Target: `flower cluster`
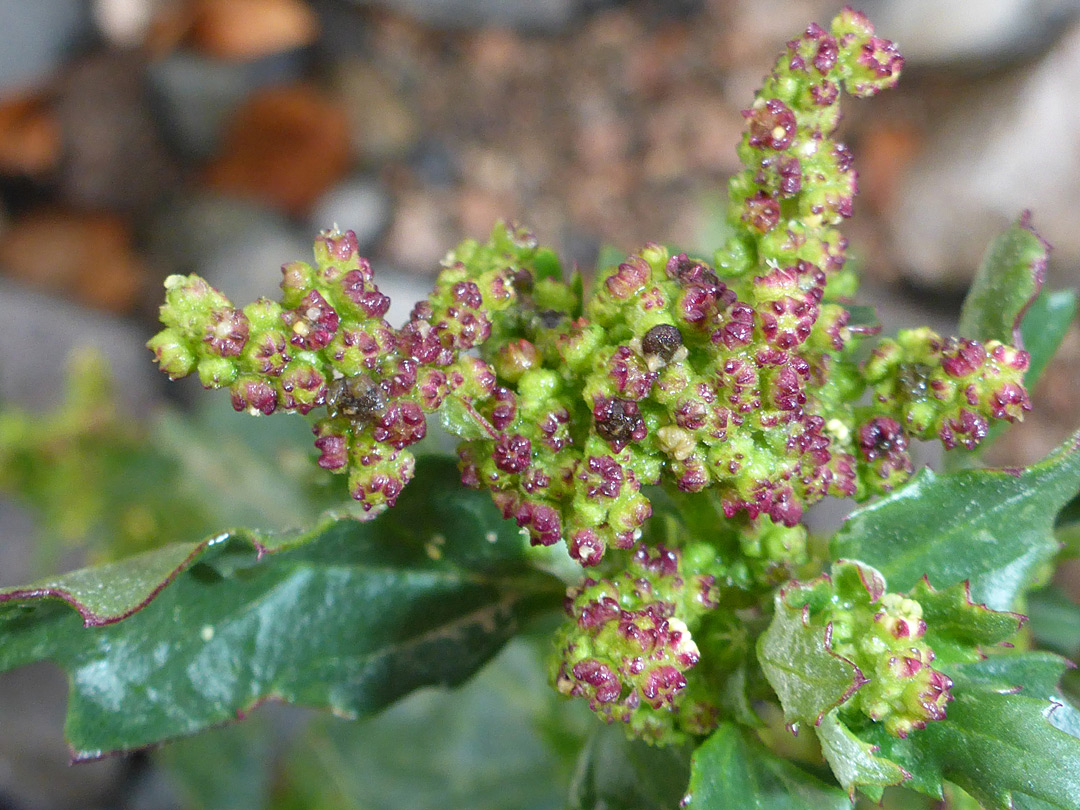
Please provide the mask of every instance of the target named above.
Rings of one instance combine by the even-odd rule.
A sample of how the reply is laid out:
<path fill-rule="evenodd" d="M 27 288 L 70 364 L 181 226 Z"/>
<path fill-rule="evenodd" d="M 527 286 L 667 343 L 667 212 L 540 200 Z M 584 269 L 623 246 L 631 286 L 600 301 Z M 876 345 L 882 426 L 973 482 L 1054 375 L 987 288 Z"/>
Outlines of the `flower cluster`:
<path fill-rule="evenodd" d="M 681 731 L 699 734 L 712 730 L 717 714 L 714 695 L 712 702 L 688 693 L 687 671 L 698 663 L 700 654 L 691 634 L 703 615 L 718 606 L 721 585 L 715 551 L 706 543 L 680 550 L 637 546 L 630 555 L 626 569 L 610 579 L 588 579 L 568 592 L 565 609 L 571 621 L 560 632 L 557 641 L 560 651 L 553 676 L 560 693 L 585 698 L 592 709 L 609 722 L 623 721 L 634 735 L 657 743 L 676 739 Z"/>
<path fill-rule="evenodd" d="M 279 410 L 304 414 L 325 406 L 327 413 L 314 424 L 320 467 L 336 472 L 348 472 L 350 492 L 370 513 L 392 504 L 413 473 L 414 459 L 407 449 L 426 434 L 426 415 L 438 409 L 449 395 L 467 399 L 490 395 L 495 375 L 484 362 L 466 353 L 490 337 L 492 314 L 509 307 L 515 296 L 508 267 L 523 264 L 531 248 L 502 229 L 492 250 L 515 255 L 467 277 L 458 265 L 444 270 L 431 297 L 417 306 L 406 326 L 395 330 L 384 319 L 391 301 L 375 285 L 370 263 L 359 255 L 354 233 L 322 232 L 315 244 L 315 265 L 295 261 L 283 267 L 282 302 L 260 299 L 240 310 L 198 276 L 173 276 L 166 280 L 166 302 L 160 312 L 165 329 L 148 342 L 163 370 L 175 379 L 195 372 L 207 388 L 229 387 L 235 409 L 267 415 Z"/>
<path fill-rule="evenodd" d="M 1027 353 L 993 340 L 983 344 L 973 340 L 941 337 L 928 328 L 901 331 L 895 340 L 882 340 L 866 367 L 866 375 L 879 404 L 878 410 L 892 425 L 879 430 L 868 452 L 875 454 L 875 460 L 885 460 L 896 445 L 892 426 L 898 423 L 910 434 L 924 439 L 937 437 L 950 449 L 960 444 L 971 450 L 988 434 L 990 418 L 1016 422 L 1031 406 L 1022 382 L 1030 361 Z M 896 462 L 888 461 L 883 466 L 894 468 Z"/>
<path fill-rule="evenodd" d="M 829 495 L 866 498 L 899 486 L 912 472 L 909 439 L 938 437 L 947 447 L 973 447 L 988 434 L 991 420 L 1015 421 L 1030 407 L 1022 383 L 1029 357 L 1014 347 L 909 330 L 878 343 L 864 364 L 859 350 L 876 332 L 853 317 L 857 280 L 846 264 L 846 242 L 837 227 L 852 211 L 857 184 L 850 151 L 835 140 L 841 90 L 864 97 L 895 84 L 904 60 L 861 14 L 845 8 L 827 30 L 814 24 L 789 45 L 748 110 L 738 153 L 745 167 L 729 184 L 731 235 L 710 262 L 651 243 L 599 276 L 589 296 L 579 275 L 565 280 L 558 258 L 520 227 L 499 224 L 488 242 L 466 241 L 445 258 L 434 291 L 399 329 L 384 320 L 389 305 L 351 233 L 324 232 L 316 242 L 315 263 L 285 265 L 281 303 L 262 299 L 240 310 L 198 276 L 170 276 L 161 317 L 166 329 L 149 342 L 163 370 L 176 379 L 196 372 L 205 387 L 228 387 L 237 410 L 313 412 L 319 466 L 348 475 L 351 494 L 372 514 L 392 504 L 413 473 L 411 447 L 424 438 L 431 413 L 462 441 L 458 451 L 463 484 L 490 491 L 496 505 L 540 546 L 565 541 L 570 557 L 598 572 L 570 591 L 553 679 L 561 692 L 584 698 L 603 718 L 625 722 L 632 734 L 659 743 L 706 732 L 717 723 L 727 678 L 752 678 L 742 608 L 757 606 L 763 593 L 806 570 L 809 559 L 803 509 Z M 870 569 L 838 563 L 832 577 L 784 589 L 784 599 L 807 599 L 811 621 L 830 629 L 833 652 L 850 660 L 867 679 L 846 704 L 900 737 L 944 715 L 951 682 L 933 664 L 918 601 L 890 593 Z M 659 497 L 681 503 L 699 494 L 705 519 L 684 523 L 652 549 L 640 540 Z M 722 587 L 733 601 L 720 609 Z M 745 693 L 740 712 L 753 714 Z M 724 660 L 736 648 L 740 662 Z"/>
<path fill-rule="evenodd" d="M 927 625 L 919 602 L 899 594 L 886 592 L 883 577 L 871 567 L 841 560 L 833 566 L 831 573 L 804 585 L 796 583 L 784 589 L 781 599 L 790 607 L 806 606 L 811 624 L 824 632 L 828 626 L 832 652 L 846 659 L 858 668 L 863 680 L 845 706 L 846 710 L 856 710 L 876 722 L 881 722 L 891 735 L 903 737 L 933 721 L 944 719 L 952 685 L 948 677 L 931 666 L 937 656 L 926 640 Z"/>

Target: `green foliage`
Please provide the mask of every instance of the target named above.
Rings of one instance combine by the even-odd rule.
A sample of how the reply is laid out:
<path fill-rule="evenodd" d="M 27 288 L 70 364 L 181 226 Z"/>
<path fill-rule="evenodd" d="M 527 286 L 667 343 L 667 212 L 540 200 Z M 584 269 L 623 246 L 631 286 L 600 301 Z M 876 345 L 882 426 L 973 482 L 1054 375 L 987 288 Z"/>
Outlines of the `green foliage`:
<path fill-rule="evenodd" d="M 1080 490 L 1080 438 L 1073 438 L 1044 461 L 1022 471 L 971 470 L 939 475 L 924 469 L 907 486 L 853 513 L 831 542 L 832 557 L 861 560 L 879 570 L 894 589 L 909 589 L 925 576 L 938 589 L 968 580 L 973 599 L 997 610 L 1011 610 L 1025 591 L 1034 585 L 1045 564 L 1052 559 L 1059 545 L 1052 532 L 1056 514 Z"/>
<path fill-rule="evenodd" d="M 848 796 L 842 791 L 821 781 L 806 771 L 766 750 L 759 742 L 750 738 L 746 731 L 729 723 L 720 726 L 694 753 L 686 807 L 690 810 L 723 810 L 734 807 L 750 810 L 846 810 L 851 806 Z"/>
<path fill-rule="evenodd" d="M 119 562 L 0 593 L 1 670 L 46 658 L 66 668 L 72 681 L 66 732 L 77 759 L 91 758 L 188 734 L 237 718 L 269 699 L 327 708 L 341 716 L 356 717 L 375 712 L 420 685 L 459 683 L 488 659 L 529 618 L 558 604 L 559 583 L 524 566 L 521 538 L 479 496 L 454 488 L 448 462 L 434 460 L 420 467 L 429 499 L 417 492 L 391 519 L 369 524 L 329 516 L 310 531 L 291 534 L 231 532 L 197 544 L 173 546 Z"/>

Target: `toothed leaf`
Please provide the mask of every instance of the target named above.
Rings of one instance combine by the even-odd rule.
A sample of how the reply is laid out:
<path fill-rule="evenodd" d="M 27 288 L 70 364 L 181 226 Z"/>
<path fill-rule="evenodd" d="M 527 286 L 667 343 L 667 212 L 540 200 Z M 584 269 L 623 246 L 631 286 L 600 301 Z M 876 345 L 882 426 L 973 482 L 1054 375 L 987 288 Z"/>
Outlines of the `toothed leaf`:
<path fill-rule="evenodd" d="M 90 569 L 24 588 L 0 590 L 0 670 L 47 658 L 67 670 L 71 683 L 66 732 L 77 760 L 140 747 L 231 721 L 267 699 L 325 708 L 349 718 L 373 713 L 420 685 L 461 683 L 502 646 L 526 617 L 557 605 L 563 589 L 556 580 L 525 567 L 521 537 L 512 523 L 503 522 L 487 497 L 457 487 L 454 462 L 440 458 L 419 465 L 417 485 L 406 492 L 397 508 L 368 524 L 329 516 L 308 532 L 280 535 L 238 530 L 201 543 L 171 547 L 98 569 Z"/>
<path fill-rule="evenodd" d="M 1080 490 L 1080 437 L 1075 436 L 1045 460 L 1023 470 L 967 470 L 938 476 L 927 468 L 899 490 L 854 512 L 831 542 L 832 557 L 858 559 L 878 569 L 896 592 L 911 589 L 925 576 L 935 588 L 944 588 L 969 579 L 972 599 L 995 610 L 1009 610 L 1032 583 L 1039 569 L 1052 558 L 1059 546 L 1052 530 L 1056 513 Z"/>

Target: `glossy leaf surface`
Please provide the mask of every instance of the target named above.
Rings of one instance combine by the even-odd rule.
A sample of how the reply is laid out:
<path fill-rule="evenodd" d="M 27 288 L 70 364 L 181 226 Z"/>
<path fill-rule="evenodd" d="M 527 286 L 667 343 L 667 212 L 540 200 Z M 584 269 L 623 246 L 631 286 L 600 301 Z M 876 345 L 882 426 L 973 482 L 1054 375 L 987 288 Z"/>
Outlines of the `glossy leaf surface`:
<path fill-rule="evenodd" d="M 526 566 L 522 538 L 512 523 L 503 522 L 486 496 L 459 488 L 452 460 L 424 462 L 397 507 L 370 524 L 329 516 L 308 532 L 278 535 L 237 531 L 197 544 L 170 547 L 115 564 L 0 593 L 0 670 L 47 658 L 67 670 L 71 683 L 66 731 L 76 758 L 89 758 L 191 733 L 234 719 L 268 699 L 326 708 L 343 717 L 357 717 L 377 711 L 420 685 L 460 683 L 496 652 L 530 615 L 558 606 L 563 589 L 557 581 Z"/>
<path fill-rule="evenodd" d="M 1029 587 L 1039 567 L 1053 557 L 1059 545 L 1052 532 L 1056 513 L 1080 490 L 1080 439 L 1075 436 L 1045 460 L 1024 470 L 965 470 L 939 476 L 926 468 L 899 490 L 853 513 L 831 542 L 832 557 L 860 560 L 880 570 L 892 591 L 908 591 L 925 575 L 938 590 L 968 579 L 973 600 L 996 610 L 1010 610 L 1018 596 Z"/>
<path fill-rule="evenodd" d="M 1015 345 L 1020 337 L 1020 325 L 1024 312 L 1039 293 L 1045 276 L 1049 247 L 1030 226 L 1029 217 L 1026 213 L 1019 221 L 994 239 L 984 256 L 962 308 L 958 331 L 961 336 L 983 341 L 994 340 Z"/>
<path fill-rule="evenodd" d="M 826 784 L 797 766 L 771 753 L 755 740 L 747 739 L 744 732 L 732 723 L 724 723 L 695 752 L 692 759 L 688 809 L 693 810 L 727 810 L 731 808 L 750 810 L 849 810 L 851 805 L 846 794 L 835 786 Z"/>

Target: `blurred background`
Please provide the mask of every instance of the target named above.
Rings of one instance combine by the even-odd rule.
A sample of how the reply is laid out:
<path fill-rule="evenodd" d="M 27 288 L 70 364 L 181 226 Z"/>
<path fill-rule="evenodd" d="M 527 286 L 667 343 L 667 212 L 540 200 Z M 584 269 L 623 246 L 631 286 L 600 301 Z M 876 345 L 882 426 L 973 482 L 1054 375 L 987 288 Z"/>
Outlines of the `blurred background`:
<path fill-rule="evenodd" d="M 153 333 L 165 275 L 198 272 L 239 303 L 276 292 L 282 262 L 308 258 L 316 231 L 335 224 L 355 231 L 400 319 L 426 291 L 445 251 L 465 237 L 484 237 L 498 217 L 520 220 L 571 262 L 588 270 L 607 246 L 630 252 L 649 239 L 712 254 L 745 107 L 784 43 L 813 20 L 826 23 L 842 3 L 793 0 L 0 0 L 0 411 L 7 409 L 7 474 L 0 453 L 0 487 L 21 497 L 0 500 L 0 586 L 21 583 L 50 568 L 109 556 L 152 539 L 186 539 L 240 520 L 279 525 L 277 510 L 315 511 L 338 494 L 310 479 L 303 420 L 245 444 L 248 419 L 234 420 L 223 394 L 197 412 L 182 408 L 198 384 L 165 385 L 143 345 Z M 858 5 L 909 60 L 899 89 L 847 106 L 842 135 L 855 152 L 862 192 L 847 234 L 865 278 L 864 299 L 881 307 L 886 330 L 926 323 L 947 332 L 988 240 L 1027 208 L 1054 251 L 1047 285 L 1060 289 L 1080 285 L 1080 0 L 867 0 Z M 402 749 L 421 746 L 431 719 L 450 710 L 437 693 L 406 702 L 391 719 L 349 726 L 278 710 L 198 744 L 68 769 L 61 733 L 65 684 L 57 670 L 33 668 L 0 678 L 0 809 L 244 807 L 451 807 L 444 784 L 411 774 L 417 794 L 378 793 L 379 776 L 401 768 L 372 743 L 379 722 L 399 734 Z M 1034 398 L 1035 412 L 990 451 L 994 463 L 1023 464 L 1039 458 L 1080 424 L 1080 332 L 1074 327 Z M 554 807 L 573 766 L 520 734 L 482 752 L 463 721 L 450 746 L 481 761 L 511 749 L 520 755 L 489 776 L 492 785 L 537 782 L 536 793 L 511 799 L 493 787 L 489 807 Z M 170 491 L 171 500 L 124 511 L 135 483 L 117 474 L 113 493 L 93 491 L 91 474 L 137 456 L 144 490 L 197 476 L 214 492 Z M 237 437 L 234 464 L 253 470 L 271 460 L 292 500 L 220 486 L 229 476 L 211 468 L 224 428 Z M 528 644 L 510 650 L 487 678 L 521 687 L 536 653 Z M 557 709 L 502 695 L 504 704 L 484 708 L 509 726 Z M 94 346 L 101 357 L 79 356 L 74 382 L 64 383 L 71 351 Z M 100 362 L 111 370 L 112 389 L 93 382 Z M 97 545 L 53 544 L 53 538 L 94 538 Z M 73 492 L 84 500 L 83 510 L 67 511 Z"/>

